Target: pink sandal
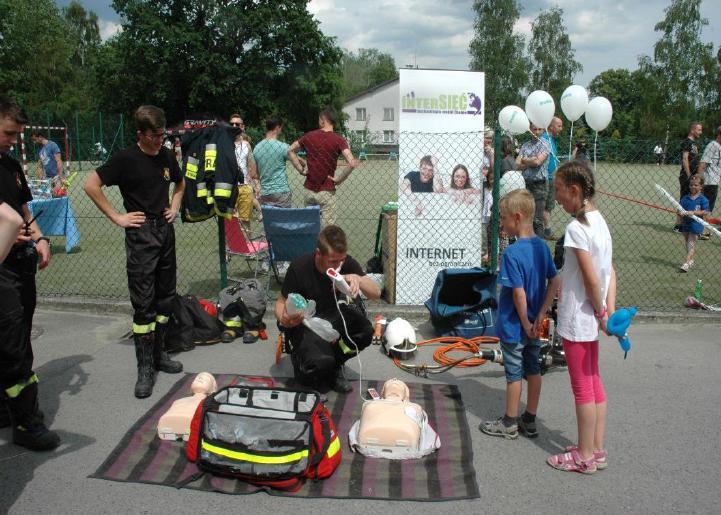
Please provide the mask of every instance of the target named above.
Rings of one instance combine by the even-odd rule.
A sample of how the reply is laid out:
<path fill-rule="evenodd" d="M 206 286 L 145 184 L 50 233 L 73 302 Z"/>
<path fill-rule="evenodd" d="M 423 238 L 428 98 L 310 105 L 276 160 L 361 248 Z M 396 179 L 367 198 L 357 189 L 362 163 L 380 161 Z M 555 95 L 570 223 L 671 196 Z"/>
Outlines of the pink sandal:
<path fill-rule="evenodd" d="M 593 458 L 587 461 L 582 460 L 576 448 L 572 451 L 551 456 L 547 459 L 547 463 L 554 468 L 560 470 L 570 472 L 577 472 L 585 474 L 594 474 L 597 470 L 597 466 L 595 461 Z"/>
<path fill-rule="evenodd" d="M 605 470 L 608 466 L 608 454 L 606 449 L 598 451 L 594 451 L 594 460 L 596 464 L 597 470 Z M 565 448 L 565 452 L 570 452 L 577 449 L 577 445 L 572 445 Z"/>

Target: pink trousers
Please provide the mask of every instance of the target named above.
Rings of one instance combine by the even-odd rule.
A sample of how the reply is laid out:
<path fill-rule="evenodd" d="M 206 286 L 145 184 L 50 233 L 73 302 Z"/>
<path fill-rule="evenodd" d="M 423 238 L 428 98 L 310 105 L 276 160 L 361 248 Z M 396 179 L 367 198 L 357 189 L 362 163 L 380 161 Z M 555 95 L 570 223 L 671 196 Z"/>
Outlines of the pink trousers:
<path fill-rule="evenodd" d="M 606 401 L 606 395 L 599 372 L 598 362 L 599 356 L 599 341 L 575 342 L 562 339 L 565 355 L 576 405 L 591 403 L 599 404 Z"/>

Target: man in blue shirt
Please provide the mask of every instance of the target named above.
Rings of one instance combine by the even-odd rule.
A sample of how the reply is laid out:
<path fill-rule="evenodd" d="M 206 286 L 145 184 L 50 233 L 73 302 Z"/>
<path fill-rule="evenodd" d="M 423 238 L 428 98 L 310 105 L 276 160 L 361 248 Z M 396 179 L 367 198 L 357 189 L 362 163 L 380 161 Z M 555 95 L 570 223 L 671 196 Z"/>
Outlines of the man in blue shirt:
<path fill-rule="evenodd" d="M 550 154 L 547 161 L 548 165 L 547 169 L 548 175 L 547 193 L 543 217 L 544 231 L 543 235 L 544 239 L 556 241 L 556 239 L 551 230 L 550 226 L 551 214 L 555 204 L 555 196 L 554 173 L 559 163 L 556 139 L 563 130 L 563 121 L 559 118 L 554 116 L 547 130 L 543 135 L 542 138 L 547 144 L 550 150 Z"/>
<path fill-rule="evenodd" d="M 63 179 L 63 166 L 60 149 L 54 141 L 48 139 L 42 134 L 36 130 L 31 133 L 31 138 L 34 143 L 41 146 L 39 153 L 38 174 L 41 179 L 55 179 L 56 176 L 62 183 Z"/>
<path fill-rule="evenodd" d="M 547 193 L 548 176 L 547 172 L 549 152 L 548 143 L 540 138 L 545 129 L 531 124 L 531 131 L 534 137 L 523 144 L 516 159 L 517 170 L 522 170 L 526 188 L 533 196 L 535 203 L 535 209 L 532 222 L 534 231 L 539 237 L 543 237 L 543 215 Z"/>

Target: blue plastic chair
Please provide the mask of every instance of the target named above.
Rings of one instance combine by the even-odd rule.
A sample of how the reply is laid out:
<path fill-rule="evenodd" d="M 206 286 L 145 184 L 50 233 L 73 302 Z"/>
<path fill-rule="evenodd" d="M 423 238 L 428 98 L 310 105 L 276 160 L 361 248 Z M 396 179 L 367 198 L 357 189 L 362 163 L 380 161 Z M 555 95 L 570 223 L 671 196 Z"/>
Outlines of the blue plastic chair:
<path fill-rule="evenodd" d="M 316 205 L 303 208 L 283 208 L 261 205 L 266 239 L 269 245 L 271 266 L 277 281 L 280 283 L 277 262 L 291 261 L 300 256 L 311 253 L 315 250 L 320 229 L 320 207 Z"/>

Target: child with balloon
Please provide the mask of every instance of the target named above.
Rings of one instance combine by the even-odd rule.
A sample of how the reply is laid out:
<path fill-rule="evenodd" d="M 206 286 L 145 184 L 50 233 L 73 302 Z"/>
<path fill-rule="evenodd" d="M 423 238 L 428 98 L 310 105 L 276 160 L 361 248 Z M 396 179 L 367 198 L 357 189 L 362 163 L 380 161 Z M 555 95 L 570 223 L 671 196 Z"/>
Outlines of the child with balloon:
<path fill-rule="evenodd" d="M 548 458 L 547 463 L 558 470 L 591 474 L 607 466 L 607 453 L 604 447 L 604 441 L 607 406 L 606 397 L 598 366 L 599 343 L 598 338 L 599 327 L 606 332 L 606 325 L 609 315 L 615 311 L 616 277 L 612 262 L 612 239 L 606 222 L 594 205 L 595 183 L 593 173 L 585 162 L 575 160 L 565 163 L 558 168 L 555 175 L 556 200 L 566 212 L 576 217 L 567 226 L 564 237 L 565 259 L 561 274 L 561 286 L 558 304 L 558 332 L 561 336 L 575 400 L 578 431 L 578 444 L 567 448 L 565 452 Z"/>

